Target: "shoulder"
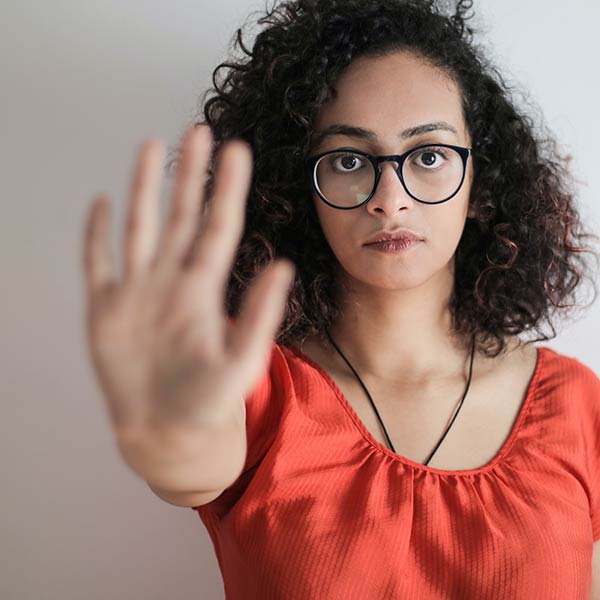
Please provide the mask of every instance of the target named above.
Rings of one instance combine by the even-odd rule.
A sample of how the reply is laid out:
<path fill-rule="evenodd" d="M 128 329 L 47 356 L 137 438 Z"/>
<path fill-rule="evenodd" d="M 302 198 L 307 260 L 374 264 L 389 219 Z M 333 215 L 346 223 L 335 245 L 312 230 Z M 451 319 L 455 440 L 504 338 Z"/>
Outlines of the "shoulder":
<path fill-rule="evenodd" d="M 518 369 L 524 364 L 535 364 L 536 370 L 540 378 L 554 384 L 578 385 L 591 390 L 600 391 L 600 379 L 594 370 L 584 358 L 579 358 L 546 345 L 538 345 L 520 340 L 516 335 L 508 340 L 507 349 L 503 358 L 499 357 L 499 364 L 509 369 Z"/>
<path fill-rule="evenodd" d="M 538 345 L 528 342 L 512 339 L 505 354 L 489 360 L 488 369 L 482 368 L 482 378 L 489 382 L 492 389 L 504 389 L 510 385 L 521 386 L 528 395 L 537 398 L 541 402 L 535 402 L 536 410 L 542 411 L 541 415 L 555 414 L 560 419 L 579 421 L 581 416 L 589 416 L 591 412 L 600 414 L 600 379 L 592 367 L 587 364 L 585 360 L 557 350 L 546 345 Z M 480 362 L 485 364 L 485 359 Z"/>
<path fill-rule="evenodd" d="M 583 392 L 594 394 L 600 397 L 600 379 L 594 369 L 589 365 L 585 359 L 579 358 L 566 353 L 561 352 L 548 346 L 540 346 L 539 351 L 543 354 L 545 378 L 553 385 L 563 385 L 578 389 Z"/>
<path fill-rule="evenodd" d="M 539 350 L 542 363 L 536 387 L 536 396 L 542 400 L 539 407 L 557 416 L 561 427 L 567 428 L 570 424 L 575 427 L 575 434 L 585 444 L 596 448 L 600 442 L 600 379 L 595 371 L 585 360 L 546 346 L 540 346 Z"/>

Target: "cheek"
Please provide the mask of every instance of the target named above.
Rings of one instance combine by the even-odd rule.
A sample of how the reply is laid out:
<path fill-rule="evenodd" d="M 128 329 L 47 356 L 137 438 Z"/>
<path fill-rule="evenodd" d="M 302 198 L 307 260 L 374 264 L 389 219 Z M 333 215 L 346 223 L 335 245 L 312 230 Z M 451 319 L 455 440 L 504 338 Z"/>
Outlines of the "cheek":
<path fill-rule="evenodd" d="M 466 217 L 466 203 L 459 206 L 449 206 L 439 205 L 434 217 L 429 220 L 429 225 L 428 229 L 429 235 L 427 240 L 434 262 L 444 263 L 448 262 L 455 253 L 461 238 L 464 228 Z"/>
<path fill-rule="evenodd" d="M 461 237 L 465 222 L 465 215 L 462 209 L 459 211 L 455 210 L 441 211 L 437 214 L 431 224 L 431 232 L 432 236 L 439 246 L 456 248 Z"/>
<path fill-rule="evenodd" d="M 343 251 L 343 247 L 349 248 L 354 241 L 349 232 L 354 231 L 350 211 L 345 211 L 337 210 L 326 205 L 317 197 L 313 196 L 313 200 L 318 218 L 324 235 L 334 253 L 338 254 Z"/>

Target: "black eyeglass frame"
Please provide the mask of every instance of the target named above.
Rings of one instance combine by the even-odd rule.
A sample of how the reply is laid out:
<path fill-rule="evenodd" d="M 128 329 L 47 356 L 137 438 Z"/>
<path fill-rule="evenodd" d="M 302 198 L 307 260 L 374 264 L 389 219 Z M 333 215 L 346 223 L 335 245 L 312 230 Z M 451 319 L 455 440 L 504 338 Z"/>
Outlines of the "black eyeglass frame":
<path fill-rule="evenodd" d="M 398 163 L 396 172 L 406 192 L 414 199 L 422 204 L 434 205 L 446 202 L 456 195 L 460 190 L 463 184 L 466 173 L 467 160 L 472 154 L 472 148 L 468 148 L 444 143 L 426 143 L 411 149 L 400 155 L 384 155 L 376 156 L 351 148 L 339 148 L 308 157 L 305 162 L 307 171 L 311 181 L 311 186 L 325 203 L 334 208 L 341 210 L 350 210 L 358 208 L 368 202 L 375 195 L 382 173 L 380 163 L 388 161 L 394 161 Z M 421 200 L 412 194 L 408 189 L 402 175 L 403 164 L 409 155 L 425 147 L 446 147 L 455 150 L 462 157 L 463 171 L 461 181 L 455 192 L 445 199 L 433 202 Z M 329 202 L 320 192 L 316 183 L 316 164 L 323 156 L 342 152 L 349 152 L 363 156 L 369 160 L 375 169 L 375 179 L 372 191 L 365 200 L 355 206 L 347 207 L 340 207 Z"/>

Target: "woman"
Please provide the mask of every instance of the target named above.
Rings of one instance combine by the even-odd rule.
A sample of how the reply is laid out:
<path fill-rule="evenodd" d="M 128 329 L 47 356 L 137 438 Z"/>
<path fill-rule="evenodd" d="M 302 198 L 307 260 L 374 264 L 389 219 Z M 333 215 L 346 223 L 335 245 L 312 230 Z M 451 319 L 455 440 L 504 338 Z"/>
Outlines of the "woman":
<path fill-rule="evenodd" d="M 87 259 L 91 297 L 111 299 L 90 313 L 91 339 L 100 373 L 123 457 L 163 500 L 198 511 L 214 542 L 228 598 L 428 598 L 600 598 L 600 380 L 586 364 L 534 342 L 555 337 L 551 316 L 572 307 L 586 268 L 584 238 L 567 169 L 551 140 L 536 137 L 530 119 L 515 108 L 501 77 L 474 48 L 466 14 L 472 3 L 460 1 L 450 17 L 433 1 L 298 0 L 281 4 L 268 13 L 251 52 L 237 39 L 249 58 L 224 64 L 230 72 L 203 107 L 207 127 L 191 129 L 183 142 L 171 218 L 153 262 L 155 226 L 150 205 L 155 201 L 162 147 L 155 141 L 144 146 L 133 189 L 123 286 L 113 286 L 100 239 L 106 228 L 106 203 L 98 203 L 90 222 Z M 210 165 L 204 207 L 214 207 L 194 241 L 195 214 L 212 137 L 221 151 L 216 177 Z M 252 166 L 245 144 L 222 142 L 233 137 L 244 139 L 254 151 Z M 221 314 L 214 289 L 223 290 L 227 316 Z M 289 260 L 296 266 L 293 283 L 288 292 Z M 520 335 L 535 330 L 540 337 L 525 342 Z M 240 199 L 249 192 L 244 216 Z M 270 262 L 251 287 L 248 283 Z"/>

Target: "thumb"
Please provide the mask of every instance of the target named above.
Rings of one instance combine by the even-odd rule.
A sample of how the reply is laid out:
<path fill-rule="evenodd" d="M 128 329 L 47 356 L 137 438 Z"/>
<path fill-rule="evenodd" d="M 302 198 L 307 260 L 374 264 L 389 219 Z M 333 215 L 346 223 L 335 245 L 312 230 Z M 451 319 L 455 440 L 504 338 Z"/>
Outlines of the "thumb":
<path fill-rule="evenodd" d="M 267 357 L 271 344 L 284 315 L 286 305 L 291 285 L 295 275 L 295 266 L 289 259 L 278 259 L 259 274 L 249 288 L 231 337 L 229 351 L 241 361 L 250 363 L 252 371 L 262 365 Z"/>

